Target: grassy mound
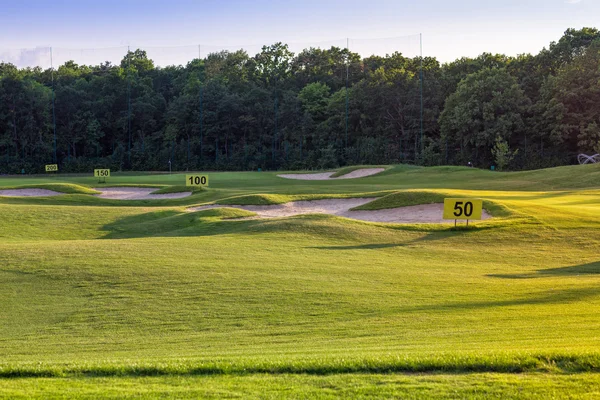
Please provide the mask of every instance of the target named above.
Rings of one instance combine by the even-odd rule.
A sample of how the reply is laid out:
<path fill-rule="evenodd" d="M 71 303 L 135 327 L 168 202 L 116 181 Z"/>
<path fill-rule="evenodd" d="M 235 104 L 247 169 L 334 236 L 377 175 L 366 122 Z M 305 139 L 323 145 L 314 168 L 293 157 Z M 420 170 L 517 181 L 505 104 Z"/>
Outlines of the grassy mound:
<path fill-rule="evenodd" d="M 387 165 L 361 165 L 357 166 L 350 166 L 342 168 L 336 171 L 331 177 L 334 178 L 340 177 L 350 173 L 357 170 L 363 169 L 382 168 L 387 169 L 391 166 Z M 380 172 L 383 173 L 384 171 Z"/>
<path fill-rule="evenodd" d="M 373 198 L 385 196 L 391 192 L 387 191 L 381 191 L 379 192 L 371 192 L 344 194 L 312 194 L 290 195 L 268 194 L 258 194 L 237 196 L 218 200 L 216 203 L 222 205 L 272 205 L 283 204 L 295 201 L 307 201 L 329 199 L 365 198 Z"/>
<path fill-rule="evenodd" d="M 118 220 L 114 223 L 108 224 L 103 227 L 106 231 L 111 232 L 104 237 L 109 239 L 124 238 L 139 238 L 159 236 L 197 236 L 216 233 L 215 228 L 215 222 L 222 220 L 244 218 L 254 216 L 255 213 L 243 210 L 232 208 L 220 208 L 199 211 L 190 213 L 173 210 L 164 210 L 136 215 Z M 223 233 L 232 228 L 221 225 L 217 227 L 218 231 Z"/>
<path fill-rule="evenodd" d="M 181 185 L 181 186 L 177 185 L 175 186 L 166 186 L 159 189 L 151 193 L 152 194 L 160 194 L 181 193 L 186 192 L 199 193 L 204 191 L 207 190 L 201 187 L 190 187 Z"/>
<path fill-rule="evenodd" d="M 392 193 L 371 202 L 355 208 L 352 210 L 374 210 L 387 209 L 410 206 L 426 204 L 444 203 L 444 198 L 449 197 L 438 191 L 414 190 L 408 190 L 404 191 Z"/>
<path fill-rule="evenodd" d="M 37 189 L 43 189 L 50 190 L 61 193 L 70 194 L 98 194 L 99 192 L 92 189 L 88 187 L 77 184 L 63 183 L 46 183 L 42 184 L 27 184 L 15 186 L 0 187 L 0 190 Z"/>

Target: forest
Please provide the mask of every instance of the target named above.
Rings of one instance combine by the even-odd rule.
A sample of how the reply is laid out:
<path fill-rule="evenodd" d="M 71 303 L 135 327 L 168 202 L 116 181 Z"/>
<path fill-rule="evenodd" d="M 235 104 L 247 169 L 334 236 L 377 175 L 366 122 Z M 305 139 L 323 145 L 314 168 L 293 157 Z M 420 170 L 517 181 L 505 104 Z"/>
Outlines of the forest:
<path fill-rule="evenodd" d="M 485 53 L 475 58 L 462 58 L 443 64 L 432 57 L 406 57 L 398 52 L 384 56 L 363 57 L 344 48 L 308 48 L 294 55 L 283 42 L 263 47 L 259 54 L 249 55 L 244 50 L 215 52 L 181 65 L 159 67 L 140 49 L 126 53 L 120 64 L 80 65 L 71 60 L 55 69 L 19 68 L 9 63 L 0 63 L 0 173 L 43 173 L 45 164 L 57 163 L 61 172 L 89 172 L 93 167 L 126 171 L 205 170 L 273 170 L 324 169 L 348 165 L 405 163 L 421 165 L 465 165 L 470 162 L 476 167 L 509 170 L 531 169 L 576 163 L 578 153 L 600 153 L 600 33 L 596 28 L 568 29 L 561 38 L 535 55 L 523 54 L 515 57 Z"/>

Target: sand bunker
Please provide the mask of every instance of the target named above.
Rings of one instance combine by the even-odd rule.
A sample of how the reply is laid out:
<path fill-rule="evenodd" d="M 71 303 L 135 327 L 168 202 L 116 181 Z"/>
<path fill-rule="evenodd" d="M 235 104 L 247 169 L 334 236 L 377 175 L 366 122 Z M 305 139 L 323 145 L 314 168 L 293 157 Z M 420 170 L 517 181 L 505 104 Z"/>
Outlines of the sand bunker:
<path fill-rule="evenodd" d="M 95 190 L 101 193 L 95 196 L 106 199 L 129 200 L 146 200 L 169 199 L 174 199 L 186 197 L 191 195 L 191 192 L 186 192 L 163 194 L 150 194 L 159 188 L 125 187 L 105 187 L 103 188 L 95 188 Z"/>
<path fill-rule="evenodd" d="M 363 221 L 397 223 L 454 223 L 454 221 L 442 220 L 443 204 L 428 204 L 390 209 L 366 211 L 349 211 L 351 209 L 368 203 L 376 199 L 370 198 L 355 198 L 353 199 L 331 199 L 308 201 L 299 201 L 276 205 L 252 206 L 226 205 L 212 205 L 190 208 L 189 211 L 197 211 L 214 208 L 230 207 L 255 212 L 259 218 L 266 218 L 285 217 L 304 214 L 329 214 Z M 487 219 L 491 216 L 483 211 L 483 219 Z"/>
<path fill-rule="evenodd" d="M 359 178 L 373 175 L 384 171 L 384 168 L 367 168 L 356 170 L 344 175 L 334 178 L 330 176 L 336 172 L 332 172 L 309 174 L 286 174 L 276 175 L 279 177 L 288 179 L 305 180 L 325 180 L 348 179 Z"/>
<path fill-rule="evenodd" d="M 11 189 L 7 190 L 0 190 L 0 196 L 28 197 L 43 197 L 64 195 L 66 193 L 62 193 L 50 190 L 44 189 Z"/>

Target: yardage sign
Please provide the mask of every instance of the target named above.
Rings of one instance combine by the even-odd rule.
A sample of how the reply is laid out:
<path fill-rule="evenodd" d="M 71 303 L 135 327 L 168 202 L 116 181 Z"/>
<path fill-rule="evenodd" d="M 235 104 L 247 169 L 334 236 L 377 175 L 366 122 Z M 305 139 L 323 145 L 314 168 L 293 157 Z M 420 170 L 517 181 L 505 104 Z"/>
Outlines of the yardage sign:
<path fill-rule="evenodd" d="M 99 178 L 103 178 L 110 177 L 110 169 L 94 169 L 94 176 Z"/>
<path fill-rule="evenodd" d="M 483 201 L 479 199 L 457 199 L 452 198 L 444 200 L 444 206 L 443 219 L 458 220 L 482 220 L 482 205 Z"/>
<path fill-rule="evenodd" d="M 208 186 L 208 176 L 206 175 L 186 175 L 186 186 Z"/>
<path fill-rule="evenodd" d="M 45 171 L 48 172 L 57 172 L 58 170 L 58 165 L 56 164 L 48 164 L 50 165 L 45 165 Z"/>

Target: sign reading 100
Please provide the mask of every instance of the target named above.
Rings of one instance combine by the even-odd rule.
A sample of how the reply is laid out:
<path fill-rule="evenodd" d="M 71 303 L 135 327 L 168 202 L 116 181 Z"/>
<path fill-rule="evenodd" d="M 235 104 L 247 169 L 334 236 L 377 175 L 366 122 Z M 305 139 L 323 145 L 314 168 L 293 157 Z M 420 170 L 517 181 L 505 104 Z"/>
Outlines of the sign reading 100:
<path fill-rule="evenodd" d="M 186 175 L 186 186 L 208 186 L 208 176 L 206 175 Z"/>
<path fill-rule="evenodd" d="M 451 199 L 444 199 L 444 207 L 443 218 L 453 220 L 482 220 L 482 205 L 483 201 L 480 199 Z"/>

